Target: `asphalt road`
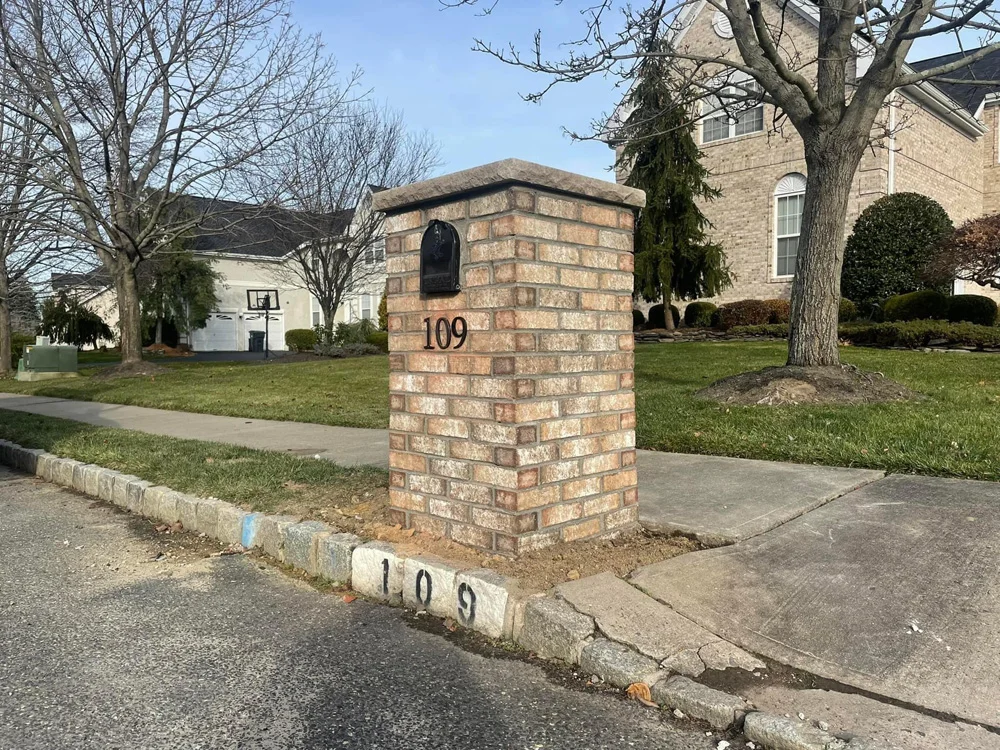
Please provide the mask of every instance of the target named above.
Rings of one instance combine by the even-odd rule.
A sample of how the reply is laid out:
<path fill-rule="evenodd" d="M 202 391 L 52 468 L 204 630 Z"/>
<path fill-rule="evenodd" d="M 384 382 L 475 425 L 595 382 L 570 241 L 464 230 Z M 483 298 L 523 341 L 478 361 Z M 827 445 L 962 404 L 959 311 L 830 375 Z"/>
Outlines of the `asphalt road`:
<path fill-rule="evenodd" d="M 0 471 L 0 750 L 275 748 L 457 749 L 518 748 L 650 748 L 676 750 L 716 748 L 719 740 L 698 727 L 579 684 L 567 673 L 553 672 L 509 655 L 483 656 L 429 630 L 441 627 L 396 610 L 317 591 L 274 568 L 245 556 L 207 556 L 218 547 L 190 536 L 157 534 L 150 524 L 51 485 Z"/>

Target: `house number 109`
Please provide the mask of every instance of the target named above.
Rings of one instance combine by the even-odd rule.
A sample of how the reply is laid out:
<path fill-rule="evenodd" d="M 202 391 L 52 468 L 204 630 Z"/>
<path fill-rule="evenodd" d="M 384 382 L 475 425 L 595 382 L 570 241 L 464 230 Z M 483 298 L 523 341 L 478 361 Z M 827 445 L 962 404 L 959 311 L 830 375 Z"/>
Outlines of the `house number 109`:
<path fill-rule="evenodd" d="M 442 316 L 432 323 L 432 318 L 424 318 L 425 334 L 425 350 L 442 349 L 459 349 L 464 345 L 467 335 L 467 321 L 462 317 L 456 317 L 450 322 Z M 433 341 L 432 338 L 432 327 L 433 329 Z"/>

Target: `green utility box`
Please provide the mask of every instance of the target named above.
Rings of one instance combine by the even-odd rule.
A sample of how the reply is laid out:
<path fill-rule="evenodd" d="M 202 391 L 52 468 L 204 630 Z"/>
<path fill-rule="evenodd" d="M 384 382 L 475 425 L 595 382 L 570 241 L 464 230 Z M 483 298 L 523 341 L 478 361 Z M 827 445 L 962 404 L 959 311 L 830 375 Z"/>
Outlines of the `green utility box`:
<path fill-rule="evenodd" d="M 70 345 L 51 345 L 47 337 L 37 337 L 35 344 L 26 347 L 23 355 L 19 361 L 16 379 L 20 381 L 34 381 L 73 377 L 78 377 L 77 347 Z"/>

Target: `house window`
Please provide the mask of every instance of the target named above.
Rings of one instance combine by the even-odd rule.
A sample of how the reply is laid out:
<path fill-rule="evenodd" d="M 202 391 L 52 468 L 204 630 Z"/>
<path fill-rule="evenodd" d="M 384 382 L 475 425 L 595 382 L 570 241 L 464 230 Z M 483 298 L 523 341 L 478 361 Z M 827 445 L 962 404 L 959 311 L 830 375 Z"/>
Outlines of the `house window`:
<path fill-rule="evenodd" d="M 805 191 L 806 179 L 802 174 L 791 173 L 781 179 L 775 191 L 775 250 L 774 273 L 775 277 L 789 277 L 794 275 L 798 250 Z"/>
<path fill-rule="evenodd" d="M 707 115 L 702 122 L 702 144 L 709 143 L 763 131 L 764 127 L 764 112 L 762 103 L 750 101 L 734 101 L 735 98 L 744 97 L 751 93 L 761 91 L 760 86 L 754 81 L 749 81 L 736 86 L 725 87 L 718 94 L 706 97 L 702 104 L 702 111 Z M 724 107 L 728 107 L 729 112 L 724 111 Z"/>
<path fill-rule="evenodd" d="M 313 326 L 317 326 L 322 325 L 322 313 L 318 301 L 313 297 L 311 300 L 311 317 Z"/>
<path fill-rule="evenodd" d="M 365 294 L 361 296 L 361 318 L 367 320 L 372 318 L 372 295 Z"/>

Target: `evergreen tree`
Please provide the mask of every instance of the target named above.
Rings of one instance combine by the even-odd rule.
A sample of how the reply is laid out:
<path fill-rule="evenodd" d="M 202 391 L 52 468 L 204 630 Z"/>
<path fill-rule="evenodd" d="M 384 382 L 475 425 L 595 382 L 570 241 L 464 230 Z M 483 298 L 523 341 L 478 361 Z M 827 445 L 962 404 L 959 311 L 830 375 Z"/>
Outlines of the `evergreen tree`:
<path fill-rule="evenodd" d="M 209 262 L 196 259 L 190 251 L 182 248 L 174 248 L 169 252 L 161 252 L 148 261 L 140 270 L 139 275 L 142 314 L 145 328 L 154 327 L 153 343 L 163 343 L 164 324 L 171 324 L 180 335 L 205 326 L 208 316 L 217 307 L 216 282 L 220 277 Z"/>
<path fill-rule="evenodd" d="M 709 201 L 719 196 L 721 192 L 707 183 L 708 171 L 700 162 L 701 154 L 693 137 L 694 125 L 687 108 L 676 101 L 668 56 L 648 55 L 642 62 L 635 86 L 628 100 L 633 110 L 619 132 L 625 143 L 618 166 L 630 175 L 624 184 L 646 191 L 647 203 L 639 214 L 635 234 L 635 269 L 636 291 L 647 301 L 663 300 L 665 307 L 674 299 L 692 299 L 715 296 L 732 284 L 732 277 L 721 245 L 709 241 L 705 231 L 712 225 L 698 207 L 697 200 Z M 655 42 L 652 50 L 662 50 L 667 43 Z M 666 319 L 667 328 L 674 328 L 669 314 Z"/>

